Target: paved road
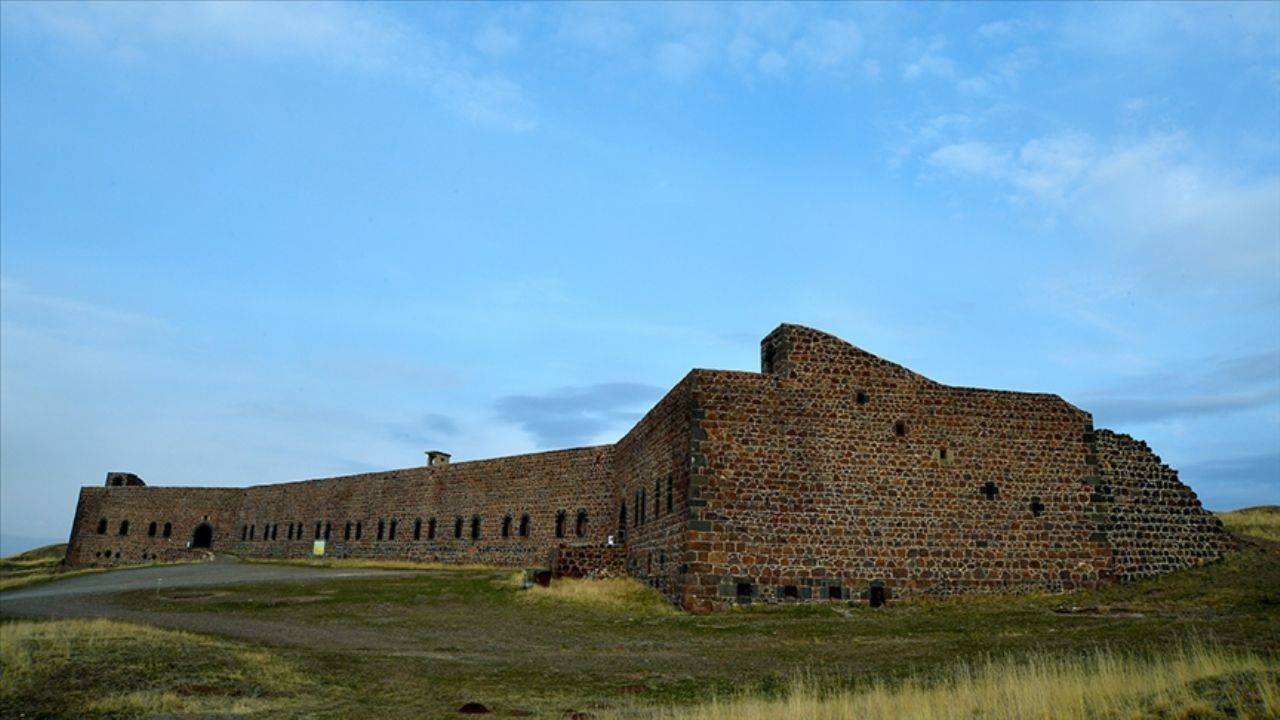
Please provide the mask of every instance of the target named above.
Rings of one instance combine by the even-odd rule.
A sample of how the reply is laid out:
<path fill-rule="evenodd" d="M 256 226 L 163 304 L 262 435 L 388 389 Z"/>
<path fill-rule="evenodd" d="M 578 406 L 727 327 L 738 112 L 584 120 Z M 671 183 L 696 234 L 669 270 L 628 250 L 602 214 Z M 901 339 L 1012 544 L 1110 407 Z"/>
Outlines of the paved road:
<path fill-rule="evenodd" d="M 217 556 L 212 562 L 121 570 L 68 578 L 29 588 L 0 593 L 0 614 L 13 617 L 107 618 L 176 629 L 230 636 L 263 643 L 329 649 L 344 652 L 384 654 L 415 651 L 415 646 L 406 638 L 374 628 L 346 627 L 350 623 L 316 624 L 298 620 L 257 618 L 231 613 L 176 612 L 159 609 L 140 610 L 117 604 L 116 594 L 130 591 L 189 587 L 230 586 L 276 581 L 308 582 L 365 577 L 397 577 L 412 573 L 365 569 L 314 568 L 298 566 L 244 563 L 231 556 Z"/>
<path fill-rule="evenodd" d="M 342 578 L 405 575 L 403 572 L 363 569 L 317 568 L 285 565 L 242 563 L 232 556 L 219 555 L 212 562 L 121 570 L 57 580 L 30 588 L 0 593 L 0 611 L 6 611 L 8 603 L 30 607 L 33 601 L 44 598 L 59 599 L 83 595 L 116 593 L 139 590 L 255 583 L 259 582 L 325 580 Z"/>

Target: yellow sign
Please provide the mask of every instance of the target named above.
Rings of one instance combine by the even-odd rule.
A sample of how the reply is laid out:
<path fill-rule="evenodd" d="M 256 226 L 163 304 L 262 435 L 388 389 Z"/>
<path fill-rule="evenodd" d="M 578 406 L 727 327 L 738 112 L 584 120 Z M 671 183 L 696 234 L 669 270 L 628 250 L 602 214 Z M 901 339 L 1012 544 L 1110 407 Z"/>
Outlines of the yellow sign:
<path fill-rule="evenodd" d="M 313 555 L 318 556 L 323 556 L 325 552 L 326 541 L 322 540 L 315 540 L 313 544 Z"/>

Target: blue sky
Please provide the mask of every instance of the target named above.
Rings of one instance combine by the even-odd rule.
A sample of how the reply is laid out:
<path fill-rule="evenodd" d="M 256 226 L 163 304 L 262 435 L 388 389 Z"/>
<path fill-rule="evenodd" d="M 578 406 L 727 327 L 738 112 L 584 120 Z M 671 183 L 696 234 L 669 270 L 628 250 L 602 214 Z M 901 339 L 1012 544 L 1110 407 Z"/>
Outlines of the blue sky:
<path fill-rule="evenodd" d="M 1280 5 L 975 5 L 6 4 L 0 6 L 0 518 L 5 536 L 65 538 L 78 487 L 125 469 L 155 484 L 234 486 L 419 464 L 424 449 L 443 448 L 464 459 L 613 440 L 691 367 L 756 369 L 759 339 L 781 321 L 813 325 L 945 383 L 1053 392 L 1094 413 L 1096 424 L 1143 436 L 1214 509 L 1280 501 Z"/>

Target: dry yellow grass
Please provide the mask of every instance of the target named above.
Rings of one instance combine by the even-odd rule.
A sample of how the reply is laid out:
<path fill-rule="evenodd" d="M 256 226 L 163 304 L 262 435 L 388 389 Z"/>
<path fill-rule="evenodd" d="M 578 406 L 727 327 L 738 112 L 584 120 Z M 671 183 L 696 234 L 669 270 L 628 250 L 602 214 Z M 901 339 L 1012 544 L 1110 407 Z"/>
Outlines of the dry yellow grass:
<path fill-rule="evenodd" d="M 160 562 L 143 563 L 94 568 L 83 568 L 67 571 L 61 563 L 66 549 L 65 544 L 47 546 L 0 559 L 0 591 L 15 590 L 56 580 L 85 575 L 125 569 L 131 569 L 167 565 L 187 564 L 203 560 L 188 560 L 164 563 Z"/>
<path fill-rule="evenodd" d="M 108 715 L 147 716 L 159 713 L 252 713 L 295 703 L 312 682 L 291 665 L 269 651 L 188 633 L 104 620 L 61 620 L 42 622 L 13 622 L 0 625 L 0 717 L 19 707 L 34 705 L 62 716 Z"/>
<path fill-rule="evenodd" d="M 109 568 L 91 568 L 59 573 L 49 572 L 34 573 L 9 577 L 0 577 L 0 591 L 13 590 L 41 584 L 55 580 L 103 572 Z"/>
<path fill-rule="evenodd" d="M 1229 530 L 1241 535 L 1259 538 L 1276 542 L 1280 542 L 1280 506 L 1271 505 L 1242 509 L 1230 512 L 1216 513 Z"/>
<path fill-rule="evenodd" d="M 1280 690 L 1275 659 L 1195 645 L 1163 657 L 1140 657 L 1100 650 L 1082 658 L 1062 658 L 1040 655 L 1028 658 L 995 660 L 976 666 L 961 663 L 939 678 L 916 677 L 895 685 L 878 683 L 852 690 L 830 690 L 830 685 L 804 677 L 794 679 L 780 698 L 740 697 L 717 699 L 696 708 L 667 710 L 655 716 L 669 720 L 710 720 L 729 717 L 739 720 L 868 720 L 910 718 L 919 720 L 1085 720 L 1154 717 L 1187 718 L 1219 718 L 1223 707 L 1241 718 L 1280 718 Z M 1237 678 L 1212 689 L 1192 684 L 1210 678 Z"/>
<path fill-rule="evenodd" d="M 650 615 L 670 615 L 678 613 L 674 607 L 657 591 L 632 578 L 588 579 L 558 578 L 547 587 L 533 586 L 522 597 L 532 602 L 557 603 Z"/>

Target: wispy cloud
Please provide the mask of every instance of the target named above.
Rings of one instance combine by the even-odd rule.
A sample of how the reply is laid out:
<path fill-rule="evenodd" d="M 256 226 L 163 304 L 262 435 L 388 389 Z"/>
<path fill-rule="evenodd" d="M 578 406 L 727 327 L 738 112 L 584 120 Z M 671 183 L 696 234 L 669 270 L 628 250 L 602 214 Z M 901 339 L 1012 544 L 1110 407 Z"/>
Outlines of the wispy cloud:
<path fill-rule="evenodd" d="M 428 91 L 440 104 L 482 123 L 516 130 L 528 129 L 535 124 L 530 104 L 521 88 L 505 76 L 472 71 L 461 50 L 421 33 L 391 11 L 370 4 L 265 2 L 125 3 L 5 3 L 3 15 L 6 26 L 45 37 L 62 44 L 127 63 L 162 61 L 174 53 L 200 53 L 217 57 L 302 61 L 341 70 L 384 74 L 399 77 Z M 484 52 L 512 51 L 515 39 L 494 32 L 476 41 Z"/>
<path fill-rule="evenodd" d="M 1274 279 L 1280 267 L 1280 176 L 1242 177 L 1194 162 L 1187 137 L 1179 133 L 1158 134 L 1105 146 L 1084 133 L 1067 133 L 1031 139 L 1018 147 L 972 140 L 940 146 L 927 157 L 928 165 L 943 174 L 1005 186 L 1017 200 L 1032 202 L 1110 240 L 1129 247 L 1179 278 L 1215 279 L 1224 277 Z"/>
<path fill-rule="evenodd" d="M 1074 7 L 1058 30 L 1058 42 L 1072 49 L 1124 57 L 1140 56 L 1149 61 L 1172 58 L 1189 53 L 1209 52 L 1250 59 L 1276 57 L 1280 50 L 1275 44 L 1275 29 L 1280 26 L 1280 7 L 1274 3 L 1242 2 L 1218 3 L 1119 3 Z"/>
<path fill-rule="evenodd" d="M 1280 386 L 1236 393 L 1201 394 L 1184 397 L 1110 397 L 1094 401 L 1089 405 L 1101 422 L 1109 423 L 1132 424 L 1160 421 L 1180 417 L 1198 417 L 1235 412 L 1272 404 L 1280 399 Z"/>
<path fill-rule="evenodd" d="M 838 76 L 869 73 L 867 61 L 861 57 L 863 35 L 858 23 L 851 18 L 798 10 L 788 5 L 658 5 L 627 13 L 606 4 L 567 5 L 556 37 L 564 44 L 600 53 L 638 69 L 650 69 L 662 76 L 677 81 L 687 81 L 717 69 L 728 69 L 746 78 L 779 77 L 799 70 Z"/>
<path fill-rule="evenodd" d="M 1022 76 L 1038 62 L 1037 54 L 1032 48 L 1024 46 L 991 60 L 982 72 L 965 77 L 957 82 L 957 89 L 962 92 L 972 94 L 988 94 L 999 91 L 1006 91 L 1014 87 Z"/>
<path fill-rule="evenodd" d="M 487 26 L 474 38 L 474 44 L 481 52 L 495 56 L 503 56 L 513 54 L 521 49 L 522 43 L 520 35 L 514 31 L 501 25 L 492 24 Z"/>
<path fill-rule="evenodd" d="M 422 416 L 413 421 L 388 424 L 386 428 L 389 436 L 394 441 L 414 444 L 424 450 L 432 443 L 438 444 L 444 439 L 451 439 L 459 434 L 460 428 L 456 420 L 450 416 L 436 413 L 430 413 Z"/>
<path fill-rule="evenodd" d="M 1237 412 L 1277 404 L 1280 400 L 1280 352 L 1273 351 L 1201 364 L 1211 368 L 1206 372 L 1156 372 L 1135 378 L 1109 389 L 1088 394 L 1084 404 L 1093 411 L 1100 424 L 1136 424 L 1162 421 L 1180 417 L 1205 416 Z"/>
<path fill-rule="evenodd" d="M 914 60 L 905 65 L 902 72 L 903 79 L 910 81 L 915 81 L 933 78 L 949 79 L 955 77 L 957 73 L 956 62 L 945 53 L 947 42 L 943 39 L 939 38 L 933 40 Z"/>
<path fill-rule="evenodd" d="M 793 52 L 803 63 L 816 68 L 827 69 L 843 67 L 856 58 L 860 50 L 862 40 L 860 31 L 855 23 L 845 20 L 826 19 L 808 26 L 792 45 Z"/>
<path fill-rule="evenodd" d="M 561 16 L 558 32 L 558 40 L 570 44 L 574 44 L 607 53 L 620 53 L 630 51 L 639 33 L 635 25 L 620 12 L 618 7 L 600 3 L 588 3 L 573 6 Z"/>
<path fill-rule="evenodd" d="M 1002 41 L 1022 38 L 1029 34 L 1044 29 L 1045 23 L 1039 20 L 1026 18 L 1008 18 L 982 24 L 977 29 L 976 33 L 978 37 L 986 41 Z"/>
<path fill-rule="evenodd" d="M 166 323 L 161 319 L 145 314 L 133 312 L 71 298 L 35 291 L 24 284 L 10 278 L 0 278 L 0 305 L 7 320 L 16 320 L 48 326 L 74 326 L 99 332 L 106 326 L 124 330 L 158 331 L 167 329 Z"/>
<path fill-rule="evenodd" d="M 1201 489 L 1202 500 L 1213 509 L 1232 509 L 1251 504 L 1280 502 L 1280 451 L 1246 456 L 1221 458 L 1189 464 L 1180 469 L 1180 479 Z"/>
<path fill-rule="evenodd" d="M 543 395 L 513 395 L 500 398 L 495 405 L 499 419 L 516 424 L 532 435 L 539 447 L 562 447 L 587 443 L 611 429 L 625 430 L 625 425 L 635 421 L 663 393 L 661 388 L 639 383 L 618 382 L 566 387 Z"/>

